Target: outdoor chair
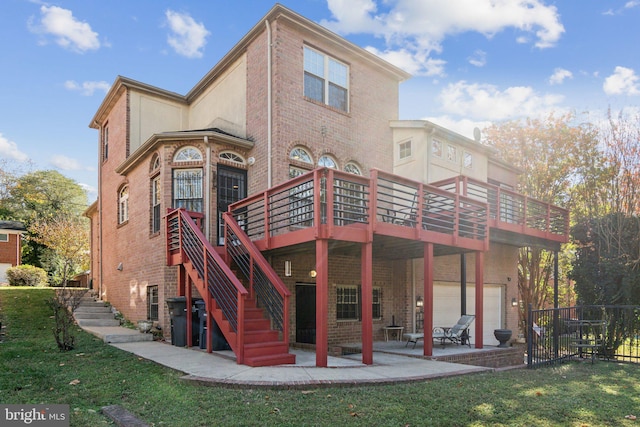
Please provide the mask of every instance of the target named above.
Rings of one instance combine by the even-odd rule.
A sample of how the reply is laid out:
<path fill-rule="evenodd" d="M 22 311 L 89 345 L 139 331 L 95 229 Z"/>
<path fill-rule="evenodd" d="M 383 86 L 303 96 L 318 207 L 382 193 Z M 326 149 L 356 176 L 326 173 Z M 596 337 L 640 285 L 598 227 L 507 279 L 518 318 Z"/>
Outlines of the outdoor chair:
<path fill-rule="evenodd" d="M 470 348 L 470 335 L 468 330 L 475 317 L 474 315 L 463 315 L 453 327 L 437 327 L 433 328 L 432 339 L 439 339 L 443 348 L 447 341 L 457 344 L 468 345 Z M 408 339 L 405 348 L 411 342 L 416 346 L 418 339 L 424 339 L 424 333 L 408 333 L 403 335 Z"/>

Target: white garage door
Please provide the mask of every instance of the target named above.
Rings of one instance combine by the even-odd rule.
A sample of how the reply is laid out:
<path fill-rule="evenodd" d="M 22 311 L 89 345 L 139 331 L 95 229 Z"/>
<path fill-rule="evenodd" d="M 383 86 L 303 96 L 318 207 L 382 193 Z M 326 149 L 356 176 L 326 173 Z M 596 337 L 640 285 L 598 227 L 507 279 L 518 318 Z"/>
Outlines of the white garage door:
<path fill-rule="evenodd" d="M 461 293 L 459 284 L 445 284 L 436 282 L 434 285 L 434 303 L 433 326 L 452 326 L 457 322 L 460 317 L 460 298 Z M 483 342 L 484 345 L 499 345 L 493 334 L 494 329 L 502 328 L 503 294 L 503 287 L 498 285 L 491 285 L 485 284 L 484 288 L 483 315 L 484 313 Z M 472 284 L 467 287 L 467 314 L 475 314 L 475 288 Z M 471 324 L 471 343 L 474 343 L 475 322 Z"/>

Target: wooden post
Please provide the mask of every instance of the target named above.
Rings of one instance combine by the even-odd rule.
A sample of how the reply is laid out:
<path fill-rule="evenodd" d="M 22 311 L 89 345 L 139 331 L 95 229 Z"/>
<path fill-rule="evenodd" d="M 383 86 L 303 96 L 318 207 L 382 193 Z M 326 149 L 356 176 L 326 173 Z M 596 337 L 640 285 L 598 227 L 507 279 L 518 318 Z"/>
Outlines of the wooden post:
<path fill-rule="evenodd" d="M 361 245 L 361 286 L 362 308 L 362 362 L 367 365 L 373 364 L 373 315 L 372 311 L 373 297 L 373 255 L 372 242 L 368 242 Z"/>
<path fill-rule="evenodd" d="M 480 251 L 476 251 L 475 256 L 476 265 L 475 278 L 475 348 L 479 349 L 483 349 L 483 298 L 484 286 L 483 282 L 484 270 L 484 253 Z"/>
<path fill-rule="evenodd" d="M 328 361 L 328 241 L 325 239 L 317 239 L 316 242 L 316 367 L 327 367 Z"/>
<path fill-rule="evenodd" d="M 434 256 L 433 247 L 433 243 L 427 243 L 424 244 L 424 281 L 423 285 L 424 301 L 424 340 L 423 354 L 426 356 L 432 356 L 433 348 L 433 307 L 434 303 L 433 280 L 433 260 Z"/>

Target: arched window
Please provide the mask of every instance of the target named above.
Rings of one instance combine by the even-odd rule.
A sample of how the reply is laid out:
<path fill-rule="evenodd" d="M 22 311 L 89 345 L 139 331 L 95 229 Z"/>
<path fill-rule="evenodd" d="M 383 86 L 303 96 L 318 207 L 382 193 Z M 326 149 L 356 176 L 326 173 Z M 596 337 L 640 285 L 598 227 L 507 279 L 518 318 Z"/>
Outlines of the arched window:
<path fill-rule="evenodd" d="M 202 161 L 203 159 L 202 153 L 194 147 L 188 146 L 183 148 L 182 148 L 175 154 L 174 158 L 174 162 L 185 162 Z"/>
<path fill-rule="evenodd" d="M 158 170 L 160 167 L 160 158 L 158 154 L 154 154 L 154 155 L 151 161 L 150 167 L 150 171 L 152 172 Z"/>
<path fill-rule="evenodd" d="M 219 154 L 219 158 L 223 160 L 229 161 L 235 163 L 241 164 L 245 164 L 246 163 L 244 158 L 238 154 L 234 152 L 230 151 L 224 151 Z"/>
<path fill-rule="evenodd" d="M 122 224 L 128 221 L 129 217 L 129 207 L 128 209 L 129 201 L 129 190 L 128 186 L 123 186 L 119 193 L 118 202 L 118 224 Z"/>
<path fill-rule="evenodd" d="M 338 169 L 336 161 L 331 157 L 327 155 L 324 155 L 319 158 L 318 162 L 318 166 L 323 167 L 335 169 Z"/>
<path fill-rule="evenodd" d="M 295 147 L 290 153 L 289 158 L 294 161 L 308 164 L 310 170 L 313 165 L 313 161 L 311 156 L 307 150 L 301 147 Z M 290 165 L 289 170 L 289 177 L 292 178 L 303 174 L 307 172 L 308 170 L 292 165 Z"/>
<path fill-rule="evenodd" d="M 362 175 L 362 173 L 358 165 L 352 162 L 350 162 L 346 164 L 344 168 L 345 172 L 351 173 L 357 175 Z"/>

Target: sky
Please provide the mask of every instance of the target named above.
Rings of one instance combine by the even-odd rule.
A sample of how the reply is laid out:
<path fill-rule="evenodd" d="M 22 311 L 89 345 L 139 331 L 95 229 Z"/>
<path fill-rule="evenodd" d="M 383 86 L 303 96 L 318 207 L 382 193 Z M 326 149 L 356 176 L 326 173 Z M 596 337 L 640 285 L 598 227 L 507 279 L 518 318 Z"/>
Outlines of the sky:
<path fill-rule="evenodd" d="M 492 123 L 569 112 L 576 113 L 576 120 L 596 122 L 605 118 L 608 111 L 640 114 L 640 0 L 280 0 L 283 5 L 411 73 L 413 77 L 400 85 L 400 119 L 427 119 L 471 138 L 475 127 L 483 128 Z M 268 0 L 60 0 L 52 3 L 38 0 L 0 0 L 0 161 L 20 172 L 55 169 L 87 189 L 90 203 L 97 198 L 98 132 L 88 125 L 118 75 L 184 95 L 276 4 Z"/>

